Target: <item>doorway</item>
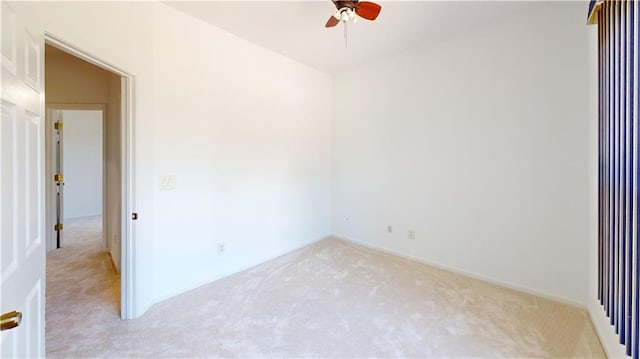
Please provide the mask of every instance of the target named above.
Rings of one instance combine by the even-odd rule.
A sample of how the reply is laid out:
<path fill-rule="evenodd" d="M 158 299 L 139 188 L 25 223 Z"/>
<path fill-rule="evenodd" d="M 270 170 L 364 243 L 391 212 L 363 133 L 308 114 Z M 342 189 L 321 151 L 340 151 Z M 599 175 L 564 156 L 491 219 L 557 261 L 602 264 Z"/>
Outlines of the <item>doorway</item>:
<path fill-rule="evenodd" d="M 55 212 L 52 216 L 55 240 L 49 245 L 49 250 L 63 248 L 64 239 L 69 232 L 80 229 L 90 237 L 105 238 L 105 247 L 109 251 L 109 243 L 103 233 L 103 199 L 114 191 L 105 192 L 104 168 L 106 164 L 104 156 L 104 129 L 106 114 L 106 106 L 51 105 L 47 106 L 47 128 L 53 138 L 47 148 L 51 153 L 50 157 L 54 180 L 50 183 L 52 198 L 49 199 Z M 84 226 L 71 225 L 85 222 Z M 76 239 L 79 234 L 71 233 Z"/>
<path fill-rule="evenodd" d="M 45 150 L 46 164 L 46 240 L 48 253 L 62 252 L 70 239 L 79 240 L 76 236 L 66 238 L 74 231 L 84 232 L 85 238 L 100 239 L 99 248 L 108 260 L 101 261 L 103 267 L 108 265 L 117 281 L 117 290 L 108 291 L 121 319 L 131 319 L 136 316 L 135 303 L 133 253 L 132 239 L 134 235 L 134 227 L 130 220 L 134 208 L 133 117 L 133 77 L 105 63 L 58 39 L 45 34 L 45 67 L 46 109 Z M 92 155 L 94 159 L 101 157 L 99 163 L 88 161 Z"/>

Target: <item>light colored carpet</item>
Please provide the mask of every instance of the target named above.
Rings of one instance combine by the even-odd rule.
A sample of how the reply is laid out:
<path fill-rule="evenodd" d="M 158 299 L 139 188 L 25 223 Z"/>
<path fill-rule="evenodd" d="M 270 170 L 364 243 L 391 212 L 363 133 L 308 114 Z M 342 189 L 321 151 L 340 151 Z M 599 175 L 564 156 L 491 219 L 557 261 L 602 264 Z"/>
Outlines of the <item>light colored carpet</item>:
<path fill-rule="evenodd" d="M 326 240 L 156 305 L 140 319 L 122 322 L 118 317 L 118 281 L 96 235 L 87 230 L 91 220 L 75 224 L 83 236 L 68 238 L 67 247 L 48 256 L 47 303 L 47 356 L 58 357 L 423 357 L 604 357 L 604 353 L 586 312 L 572 307 L 446 272 L 407 260 L 336 240 Z"/>

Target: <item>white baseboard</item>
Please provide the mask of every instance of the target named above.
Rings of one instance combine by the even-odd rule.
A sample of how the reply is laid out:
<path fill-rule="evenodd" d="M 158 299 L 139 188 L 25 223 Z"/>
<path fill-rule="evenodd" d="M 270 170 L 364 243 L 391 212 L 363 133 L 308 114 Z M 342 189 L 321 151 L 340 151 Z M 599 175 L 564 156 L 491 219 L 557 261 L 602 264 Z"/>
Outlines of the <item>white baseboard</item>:
<path fill-rule="evenodd" d="M 598 336 L 608 358 L 628 358 L 625 350 L 625 346 L 619 343 L 619 336 L 615 332 L 614 326 L 609 323 L 609 318 L 607 318 L 603 308 L 597 300 L 595 300 L 591 303 L 589 303 L 588 308 L 589 315 Z"/>
<path fill-rule="evenodd" d="M 63 220 L 70 220 L 84 218 L 92 217 L 97 216 L 101 216 L 102 214 L 102 212 L 97 212 L 99 213 L 91 214 L 86 214 L 71 216 L 67 217 L 63 217 Z"/>
<path fill-rule="evenodd" d="M 333 238 L 333 235 L 320 238 L 305 242 L 301 244 L 277 253 L 275 254 L 263 257 L 247 265 L 245 265 L 231 271 L 209 278 L 206 280 L 191 286 L 182 288 L 170 294 L 160 296 L 155 298 L 152 304 L 147 307 L 142 313 L 143 313 L 155 304 L 159 303 L 163 301 L 196 289 L 232 275 L 245 271 L 269 261 L 296 251 L 326 239 Z"/>
<path fill-rule="evenodd" d="M 580 302 L 534 289 L 517 284 L 470 272 L 464 270 L 428 260 L 409 254 L 401 252 L 384 247 L 375 245 L 341 234 L 337 234 L 332 237 L 341 240 L 372 249 L 404 258 L 430 266 L 467 277 L 479 280 L 511 289 L 540 297 L 582 309 L 587 310 L 585 303 Z"/>

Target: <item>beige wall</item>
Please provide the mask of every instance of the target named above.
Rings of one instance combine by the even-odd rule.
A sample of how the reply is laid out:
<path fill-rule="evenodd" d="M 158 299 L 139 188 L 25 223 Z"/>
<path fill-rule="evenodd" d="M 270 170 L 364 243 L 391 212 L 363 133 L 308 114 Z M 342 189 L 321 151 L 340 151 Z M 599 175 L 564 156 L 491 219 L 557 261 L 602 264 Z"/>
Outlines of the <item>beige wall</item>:
<path fill-rule="evenodd" d="M 105 124 L 105 189 L 106 193 L 103 212 L 105 216 L 105 235 L 107 239 L 107 245 L 109 249 L 117 271 L 120 272 L 121 254 L 121 168 L 121 105 L 121 77 L 114 74 L 110 74 L 109 79 L 109 101 L 107 109 L 108 115 L 108 119 Z"/>
<path fill-rule="evenodd" d="M 110 95 L 110 77 L 111 73 L 47 45 L 45 51 L 45 78 L 46 104 L 108 104 Z"/>
<path fill-rule="evenodd" d="M 120 120 L 121 116 L 120 105 L 120 77 L 114 74 L 47 45 L 45 51 L 45 80 L 46 102 L 47 106 L 61 107 L 83 105 L 100 105 L 107 108 L 104 124 L 104 148 L 103 187 L 104 191 L 103 208 L 103 227 L 107 247 L 110 251 L 116 267 L 120 271 L 120 210 L 121 206 L 120 185 Z"/>

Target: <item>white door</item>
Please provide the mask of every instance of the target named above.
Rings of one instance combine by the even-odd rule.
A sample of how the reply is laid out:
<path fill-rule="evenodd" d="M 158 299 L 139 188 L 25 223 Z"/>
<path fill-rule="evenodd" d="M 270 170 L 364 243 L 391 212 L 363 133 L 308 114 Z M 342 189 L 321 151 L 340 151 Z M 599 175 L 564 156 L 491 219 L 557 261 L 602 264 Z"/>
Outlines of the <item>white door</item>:
<path fill-rule="evenodd" d="M 0 331 L 1 357 L 44 357 L 45 241 L 43 237 L 44 211 L 44 151 L 43 140 L 44 88 L 43 84 L 44 60 L 44 32 L 34 21 L 28 19 L 25 14 L 13 11 L 21 4 L 2 1 L 1 41 L 2 66 L 1 91 L 0 162 L 0 233 L 1 251 L 0 314 L 15 311 L 22 312 L 22 323 L 16 328 Z"/>

